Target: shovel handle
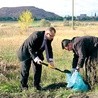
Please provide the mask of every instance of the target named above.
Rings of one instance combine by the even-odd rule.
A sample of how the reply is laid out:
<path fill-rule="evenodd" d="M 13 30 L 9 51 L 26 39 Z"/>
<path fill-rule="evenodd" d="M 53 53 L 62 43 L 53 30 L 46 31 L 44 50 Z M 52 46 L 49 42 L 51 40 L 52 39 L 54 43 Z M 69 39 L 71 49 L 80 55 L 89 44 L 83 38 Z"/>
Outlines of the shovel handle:
<path fill-rule="evenodd" d="M 40 63 L 50 68 L 55 69 L 55 67 L 53 67 L 49 64 L 42 62 Z"/>
<path fill-rule="evenodd" d="M 53 68 L 53 69 L 63 73 L 65 72 L 57 68 Z M 40 63 L 48 67 L 49 65 L 49 64 L 42 62 Z"/>
<path fill-rule="evenodd" d="M 43 62 L 40 63 L 43 64 L 43 65 L 48 66 L 48 64 Z"/>

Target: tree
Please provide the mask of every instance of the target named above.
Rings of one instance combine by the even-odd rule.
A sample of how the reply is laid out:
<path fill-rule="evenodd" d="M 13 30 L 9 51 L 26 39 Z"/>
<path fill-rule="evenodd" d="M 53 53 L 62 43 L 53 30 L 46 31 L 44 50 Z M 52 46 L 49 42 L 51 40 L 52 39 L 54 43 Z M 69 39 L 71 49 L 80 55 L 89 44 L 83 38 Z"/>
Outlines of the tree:
<path fill-rule="evenodd" d="M 27 31 L 27 30 L 29 26 L 34 20 L 34 18 L 32 14 L 29 10 L 25 10 L 27 11 L 23 11 L 21 15 L 19 17 L 18 21 L 20 25 L 20 27 L 22 31 L 21 33 L 23 33 L 23 31 Z"/>

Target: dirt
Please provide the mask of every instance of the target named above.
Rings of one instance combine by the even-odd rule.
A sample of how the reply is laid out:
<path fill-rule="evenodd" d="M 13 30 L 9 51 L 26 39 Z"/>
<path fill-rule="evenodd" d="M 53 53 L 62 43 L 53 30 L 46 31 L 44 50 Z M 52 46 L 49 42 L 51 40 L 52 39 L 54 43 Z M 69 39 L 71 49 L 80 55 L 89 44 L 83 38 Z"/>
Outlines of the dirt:
<path fill-rule="evenodd" d="M 87 94 L 81 94 L 71 95 L 66 98 L 98 98 L 98 93 L 89 93 Z"/>

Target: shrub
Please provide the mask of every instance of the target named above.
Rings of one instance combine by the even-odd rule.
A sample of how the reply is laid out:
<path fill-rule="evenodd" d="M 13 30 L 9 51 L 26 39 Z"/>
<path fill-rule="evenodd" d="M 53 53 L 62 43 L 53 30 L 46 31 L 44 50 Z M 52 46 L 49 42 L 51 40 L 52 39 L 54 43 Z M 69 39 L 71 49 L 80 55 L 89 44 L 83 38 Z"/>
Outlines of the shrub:
<path fill-rule="evenodd" d="M 42 19 L 40 21 L 40 26 L 45 27 L 50 27 L 51 25 L 51 24 L 48 20 Z"/>
<path fill-rule="evenodd" d="M 70 26 L 70 22 L 66 20 L 64 20 L 63 25 L 66 26 Z"/>

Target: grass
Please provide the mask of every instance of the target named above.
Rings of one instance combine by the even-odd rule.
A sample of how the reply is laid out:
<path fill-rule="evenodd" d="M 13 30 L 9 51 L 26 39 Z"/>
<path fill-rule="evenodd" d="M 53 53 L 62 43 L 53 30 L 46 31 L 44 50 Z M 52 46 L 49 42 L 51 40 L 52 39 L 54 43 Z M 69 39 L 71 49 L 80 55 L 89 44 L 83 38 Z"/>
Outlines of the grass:
<path fill-rule="evenodd" d="M 29 28 L 27 33 L 23 33 L 23 35 L 21 35 L 18 23 L 1 23 L 0 26 L 0 98 L 40 98 L 67 98 L 72 94 L 79 94 L 75 92 L 70 90 L 66 90 L 66 85 L 65 81 L 66 77 L 65 74 L 59 72 L 53 69 L 43 66 L 42 79 L 41 84 L 45 89 L 46 90 L 40 91 L 36 91 L 32 86 L 33 78 L 33 74 L 32 69 L 31 67 L 29 81 L 28 80 L 29 85 L 29 90 L 27 91 L 20 92 L 19 84 L 20 78 L 20 63 L 17 58 L 17 51 L 23 42 L 33 31 L 46 29 L 46 27 L 37 27 L 38 23 L 38 22 L 34 24 L 33 23 L 34 27 Z M 73 54 L 72 52 L 68 52 L 64 50 L 61 49 L 61 40 L 65 38 L 71 38 L 75 36 L 90 35 L 98 36 L 98 27 L 97 25 L 84 27 L 85 26 L 80 26 L 76 27 L 75 26 L 76 30 L 73 30 L 69 27 L 64 27 L 62 22 L 52 22 L 52 25 L 55 26 L 56 30 L 57 30 L 56 37 L 55 37 L 53 42 L 52 43 L 54 56 L 55 64 L 56 67 L 62 70 L 71 68 L 71 65 Z M 96 87 L 96 92 L 98 89 L 98 87 Z"/>

